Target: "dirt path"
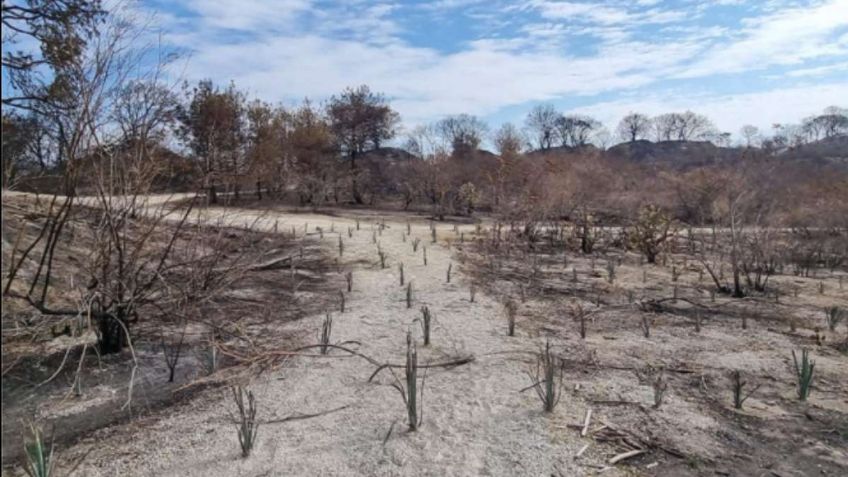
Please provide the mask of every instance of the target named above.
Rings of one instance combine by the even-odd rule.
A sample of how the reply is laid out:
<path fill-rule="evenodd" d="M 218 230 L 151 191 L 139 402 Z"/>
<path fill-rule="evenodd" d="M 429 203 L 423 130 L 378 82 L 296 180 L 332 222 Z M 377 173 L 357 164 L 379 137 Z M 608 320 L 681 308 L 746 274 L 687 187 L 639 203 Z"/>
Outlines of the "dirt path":
<path fill-rule="evenodd" d="M 293 225 L 301 234 L 306 223 L 311 234 L 320 226 L 324 231 L 323 245 L 337 253 L 340 232 L 344 241 L 343 269 L 353 271 L 354 285 L 343 314 L 334 309 L 333 342 L 358 341 L 361 352 L 380 361 L 403 362 L 407 330 L 411 330 L 420 344 L 419 307 L 427 304 L 434 316 L 431 347 L 419 347 L 419 360 L 438 361 L 454 356 L 475 355 L 475 362 L 451 369 L 439 369 L 428 372 L 424 394 L 423 427 L 416 433 L 406 433 L 405 411 L 399 393 L 389 385 L 391 374 L 384 371 L 373 383 L 366 382 L 375 368 L 363 360 L 334 352 L 327 358 L 299 358 L 251 383 L 259 404 L 259 419 L 272 419 L 301 413 L 308 414 L 349 406 L 343 410 L 315 418 L 260 426 L 257 446 L 249 459 L 241 459 L 235 428 L 227 418 L 234 406 L 228 392 L 218 391 L 172 415 L 115 428 L 105 429 L 63 453 L 68 458 L 91 451 L 75 474 L 91 476 L 171 475 L 175 476 L 342 475 L 581 475 L 593 472 L 609 456 L 593 444 L 578 462 L 572 458 L 590 440 L 582 440 L 566 425 L 581 422 L 586 405 L 566 395 L 554 414 L 546 417 L 533 391 L 518 393 L 529 384 L 527 354 L 521 353 L 538 349 L 542 340 L 517 332 L 517 337 L 506 337 L 506 321 L 497 298 L 478 292 L 474 304 L 469 300 L 469 284 L 454 262 L 452 282 L 446 284 L 446 272 L 452 256 L 445 243 L 456 235 L 448 225 L 438 226 L 439 243 L 432 245 L 428 223 L 412 223 L 412 236 L 404 242 L 406 223 L 387 221 L 385 230 L 376 237 L 388 257 L 388 268 L 381 270 L 373 237 L 374 223 L 363 221 L 350 239 L 346 231 L 357 226 L 351 220 L 312 214 L 266 213 L 257 226 L 289 233 Z M 398 262 L 404 262 L 405 280 L 413 282 L 414 306 L 406 308 L 404 287 L 399 285 Z M 289 325 L 318 336 L 324 314 Z M 260 213 L 246 212 L 228 218 L 229 223 L 252 223 Z M 413 253 L 411 241 L 417 237 L 422 241 L 417 253 Z M 426 246 L 429 265 L 423 265 L 422 248 Z M 620 475 L 617 468 L 603 474 Z"/>

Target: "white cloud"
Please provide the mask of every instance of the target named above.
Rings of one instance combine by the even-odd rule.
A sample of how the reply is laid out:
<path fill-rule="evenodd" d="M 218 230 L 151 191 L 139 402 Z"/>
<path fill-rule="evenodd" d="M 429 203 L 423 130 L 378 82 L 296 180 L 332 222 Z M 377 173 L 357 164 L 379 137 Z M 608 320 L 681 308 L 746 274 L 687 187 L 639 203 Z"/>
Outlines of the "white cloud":
<path fill-rule="evenodd" d="M 559 100 L 563 98 L 640 90 L 649 108 L 704 110 L 687 89 L 713 87 L 706 79 L 718 72 L 751 71 L 763 62 L 800 61 L 815 56 L 844 54 L 848 44 L 832 40 L 848 17 L 837 15 L 848 0 L 829 0 L 805 9 L 782 10 L 747 22 L 731 41 L 720 39 L 732 30 L 725 26 L 693 24 L 684 13 L 659 7 L 649 0 L 634 8 L 634 2 L 615 1 L 606 3 L 531 1 L 519 7 L 474 0 L 447 0 L 426 8 L 399 3 L 358 1 L 334 4 L 304 0 L 226 2 L 191 0 L 187 6 L 200 20 L 189 25 L 184 17 L 171 22 L 177 31 L 166 38 L 194 51 L 186 73 L 188 79 L 214 78 L 219 84 L 234 80 L 239 87 L 268 101 L 297 101 L 305 97 L 321 100 L 351 85 L 366 84 L 390 97 L 408 126 L 458 112 L 488 116 L 508 107 L 520 109 L 533 102 Z M 484 36 L 458 38 L 449 53 L 401 39 L 413 26 L 405 15 L 452 15 L 461 7 L 469 24 L 470 6 L 477 14 L 498 16 L 515 23 L 514 28 L 489 32 Z M 726 114 L 716 108 L 716 121 L 726 118 L 732 125 L 737 117 L 761 116 L 761 121 L 776 121 L 758 110 L 746 115 L 729 97 L 700 95 L 706 104 L 723 104 L 735 112 Z M 650 95 L 657 82 L 676 77 L 691 78 L 677 83 L 678 97 Z M 819 61 L 816 68 L 801 68 L 787 76 L 811 78 L 830 67 Z M 653 22 L 651 35 L 640 34 L 636 27 Z M 542 21 L 528 14 L 528 9 L 549 18 Z M 587 45 L 586 34 L 600 39 Z M 844 92 L 832 87 L 819 94 Z"/>
<path fill-rule="evenodd" d="M 242 0 L 232 1 L 210 0 L 188 0 L 184 6 L 197 14 L 205 25 L 210 27 L 237 30 L 257 30 L 271 28 L 287 27 L 297 14 L 309 10 L 312 6 L 311 0 Z"/>
<path fill-rule="evenodd" d="M 770 15 L 749 19 L 737 39 L 730 42 L 718 42 L 700 58 L 680 72 L 676 77 L 683 78 L 693 78 L 717 74 L 742 72 L 775 65 L 798 64 L 805 60 L 822 57 L 846 54 L 846 48 L 833 42 L 833 34 L 848 26 L 848 0 L 830 0 L 816 5 L 784 9 Z"/>

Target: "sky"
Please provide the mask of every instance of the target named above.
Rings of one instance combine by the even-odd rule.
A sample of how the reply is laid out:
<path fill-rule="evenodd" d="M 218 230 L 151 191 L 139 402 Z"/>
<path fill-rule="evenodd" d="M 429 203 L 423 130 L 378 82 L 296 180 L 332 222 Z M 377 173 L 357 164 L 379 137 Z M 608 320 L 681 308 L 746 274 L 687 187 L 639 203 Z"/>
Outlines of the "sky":
<path fill-rule="evenodd" d="M 709 116 L 721 130 L 736 133 L 743 124 L 754 124 L 766 132 L 775 123 L 792 123 L 832 105 L 848 107 L 848 0 L 646 0 L 552 1 L 446 0 L 426 1 L 299 0 L 140 0 L 139 8 L 154 15 L 164 43 L 187 54 L 180 72 L 189 82 L 209 77 L 222 86 L 232 80 L 252 97 L 292 106 L 306 97 L 319 102 L 349 86 L 365 84 L 388 97 L 407 128 L 455 113 L 475 114 L 495 127 L 506 121 L 521 124 L 531 106 L 548 101 L 565 113 L 590 114 L 612 129 L 622 116 L 633 110 L 651 115 L 689 109 Z"/>

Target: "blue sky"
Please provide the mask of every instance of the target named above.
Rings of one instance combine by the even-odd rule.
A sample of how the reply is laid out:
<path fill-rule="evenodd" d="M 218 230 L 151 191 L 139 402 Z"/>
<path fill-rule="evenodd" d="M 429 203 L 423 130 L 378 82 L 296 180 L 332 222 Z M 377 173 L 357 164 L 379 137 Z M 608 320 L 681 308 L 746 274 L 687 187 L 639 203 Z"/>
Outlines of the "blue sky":
<path fill-rule="evenodd" d="M 563 111 L 593 115 L 613 128 L 618 119 L 631 110 L 650 114 L 689 109 L 709 115 L 721 130 L 735 132 L 747 122 L 768 130 L 772 123 L 795 122 L 832 104 L 848 107 L 848 0 L 653 0 L 555 1 L 441 0 L 435 1 L 275 0 L 140 0 L 139 7 L 156 15 L 155 24 L 162 29 L 164 42 L 189 54 L 181 74 L 191 81 L 208 77 L 223 85 L 231 80 L 254 97 L 291 105 L 306 97 L 319 101 L 349 85 L 366 84 L 388 96 L 408 127 L 455 113 L 477 114 L 495 126 L 506 121 L 521 123 L 528 109 L 538 102 L 551 102 Z"/>

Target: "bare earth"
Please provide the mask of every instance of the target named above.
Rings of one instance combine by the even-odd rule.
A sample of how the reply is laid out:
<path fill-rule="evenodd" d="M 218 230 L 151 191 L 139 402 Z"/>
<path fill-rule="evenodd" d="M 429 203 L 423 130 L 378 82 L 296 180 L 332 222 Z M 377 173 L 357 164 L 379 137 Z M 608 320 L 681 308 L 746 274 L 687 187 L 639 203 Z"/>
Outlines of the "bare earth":
<path fill-rule="evenodd" d="M 296 357 L 249 383 L 259 402 L 259 419 L 264 421 L 345 408 L 313 418 L 261 425 L 254 454 L 243 460 L 230 414 L 234 407 L 228 390 L 214 390 L 175 409 L 98 431 L 60 454 L 65 462 L 86 455 L 74 475 L 99 476 L 419 475 L 584 475 L 699 474 L 697 465 L 664 467 L 667 456 L 657 449 L 624 465 L 607 466 L 607 460 L 621 451 L 579 434 L 587 408 L 593 408 L 592 429 L 604 423 L 625 427 L 645 425 L 644 413 L 657 428 L 646 430 L 681 452 L 720 462 L 734 460 L 734 441 L 721 438 L 726 427 L 718 416 L 733 413 L 725 384 L 712 411 L 674 387 L 716 386 L 716 382 L 686 383 L 693 376 L 673 377 L 664 406 L 654 411 L 651 387 L 626 370 L 594 373 L 579 369 L 567 370 L 563 400 L 553 414 L 547 416 L 533 390 L 519 392 L 531 383 L 526 371 L 547 335 L 557 351 L 575 360 L 595 352 L 600 362 L 628 364 L 636 355 L 672 365 L 683 354 L 708 370 L 704 375 L 724 380 L 720 370 L 736 366 L 775 378 L 747 402 L 740 419 L 778 420 L 799 410 L 781 405 L 793 399 L 792 375 L 784 351 L 796 348 L 790 338 L 776 332 L 750 337 L 707 321 L 698 336 L 690 328 L 659 320 L 650 339 L 642 338 L 637 323 L 597 332 L 580 341 L 566 312 L 532 300 L 521 307 L 516 337 L 508 337 L 498 284 L 478 288 L 475 302 L 470 302 L 469 277 L 456 261 L 457 238 L 450 225 L 439 224 L 439 244 L 431 244 L 429 222 L 412 221 L 412 236 L 404 242 L 406 218 L 386 218 L 386 229 L 375 237 L 388 256 L 388 267 L 381 270 L 373 238 L 376 220 L 362 219 L 361 229 L 348 238 L 347 228 L 357 226 L 351 218 L 274 211 L 264 213 L 257 227 L 284 231 L 323 228 L 323 246 L 337 254 L 338 234 L 345 240 L 341 268 L 353 271 L 354 285 L 344 314 L 334 310 L 333 342 L 359 342 L 358 351 L 382 362 L 403 363 L 408 330 L 419 340 L 419 361 L 434 362 L 473 354 L 474 362 L 448 369 L 430 369 L 426 375 L 422 429 L 407 433 L 403 403 L 387 370 L 368 383 L 375 366 L 337 350 L 326 357 Z M 812 411 L 837 412 L 843 419 L 837 432 L 848 432 L 844 417 L 848 411 L 846 356 L 822 347 L 814 351 L 820 381 L 809 401 Z M 800 437 L 796 452 L 816 455 L 826 466 L 807 475 L 835 475 L 833 469 L 848 470 L 848 451 L 815 436 Z M 282 325 L 317 341 L 324 313 Z M 427 304 L 435 318 L 430 347 L 420 346 L 419 307 Z M 414 305 L 408 310 L 397 266 L 404 263 L 406 280 L 413 283 Z M 621 267 L 619 283 L 639 284 L 642 273 L 636 268 Z M 417 236 L 427 251 L 428 265 L 424 266 L 421 248 L 413 254 L 411 240 Z M 777 462 L 773 475 L 805 475 L 793 466 L 783 471 Z M 236 219 L 250 225 L 261 213 L 245 211 Z M 623 401 L 628 405 L 603 407 L 596 400 Z M 625 313 L 610 313 L 605 320 L 627 320 Z M 453 261 L 452 283 L 446 283 L 446 270 Z M 470 237 L 474 226 L 459 226 Z M 590 447 L 576 460 L 575 455 L 588 443 Z M 756 322 L 751 327 L 783 326 Z M 844 301 L 844 291 L 833 298 Z M 750 475 L 733 471 L 724 475 Z M 844 323 L 837 333 L 846 334 Z"/>

